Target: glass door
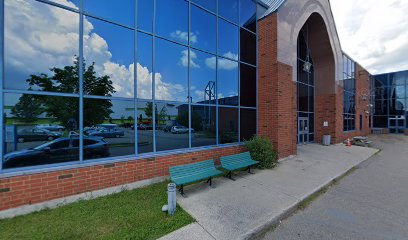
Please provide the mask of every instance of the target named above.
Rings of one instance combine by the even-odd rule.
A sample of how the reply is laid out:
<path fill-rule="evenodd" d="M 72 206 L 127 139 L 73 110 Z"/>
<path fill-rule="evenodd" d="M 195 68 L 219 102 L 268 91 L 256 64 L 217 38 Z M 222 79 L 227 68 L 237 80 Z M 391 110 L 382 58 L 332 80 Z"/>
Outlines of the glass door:
<path fill-rule="evenodd" d="M 298 120 L 298 143 L 301 144 L 305 144 L 309 142 L 309 118 L 305 117 L 299 117 Z"/>
<path fill-rule="evenodd" d="M 406 120 L 404 116 L 396 116 L 394 117 L 390 117 L 388 122 L 390 133 L 394 133 L 399 134 L 404 133 L 405 128 L 405 124 Z"/>

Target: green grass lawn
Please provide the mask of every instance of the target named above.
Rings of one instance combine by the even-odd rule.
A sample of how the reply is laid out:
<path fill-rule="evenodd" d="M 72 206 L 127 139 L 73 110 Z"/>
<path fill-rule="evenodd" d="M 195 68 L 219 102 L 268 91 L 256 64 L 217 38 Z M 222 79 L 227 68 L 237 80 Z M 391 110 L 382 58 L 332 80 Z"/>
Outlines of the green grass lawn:
<path fill-rule="evenodd" d="M 166 183 L 161 183 L 150 186 L 90 200 L 86 201 L 82 201 L 57 208 L 34 213 L 27 215 L 4 220 L 0 220 L 0 239 L 102 239 L 156 239 L 164 235 L 193 222 L 195 220 L 179 207 L 173 217 L 169 217 L 166 213 L 161 212 L 161 207 L 167 202 Z"/>

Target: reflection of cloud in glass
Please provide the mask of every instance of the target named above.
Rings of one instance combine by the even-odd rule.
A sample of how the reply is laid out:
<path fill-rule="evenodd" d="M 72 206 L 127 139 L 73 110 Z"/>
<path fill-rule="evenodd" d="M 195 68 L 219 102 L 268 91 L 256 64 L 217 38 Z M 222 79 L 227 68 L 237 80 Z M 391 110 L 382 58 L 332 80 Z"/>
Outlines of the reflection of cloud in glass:
<path fill-rule="evenodd" d="M 5 0 L 5 42 L 9 44 L 5 50 L 6 68 L 11 76 L 13 76 L 10 88 L 27 88 L 24 81 L 30 74 L 44 73 L 49 74 L 52 67 L 71 66 L 75 56 L 79 54 L 79 15 L 63 9 L 35 1 L 19 0 Z M 89 18 L 84 17 L 84 53 L 88 65 L 95 61 L 95 70 L 98 75 L 107 75 L 112 78 L 117 95 L 131 97 L 133 96 L 134 63 L 123 64 L 115 61 L 107 41 L 97 31 Z M 137 63 L 137 73 L 139 82 L 138 91 L 139 97 L 151 98 L 151 82 L 152 74 L 148 68 Z M 173 91 L 184 87 L 177 84 L 164 83 L 161 81 L 162 75 L 156 72 L 156 80 L 157 88 L 156 95 L 160 98 L 173 98 Z M 72 2 L 65 0 L 57 0 L 58 3 L 75 8 Z M 196 35 L 192 39 L 197 40 Z M 21 76 L 17 80 L 15 76 Z"/>
<path fill-rule="evenodd" d="M 179 63 L 184 67 L 188 67 L 188 50 L 183 50 L 181 53 L 182 55 Z M 197 55 L 194 51 L 190 51 L 190 67 L 193 68 L 200 68 L 200 67 L 196 62 L 195 64 L 194 59 L 198 58 L 197 57 Z"/>
<path fill-rule="evenodd" d="M 178 30 L 176 31 L 171 33 L 171 37 L 183 42 L 187 43 L 188 41 L 188 34 L 189 33 Z M 191 32 L 190 35 L 190 42 L 192 43 L 196 43 L 198 41 L 198 37 L 195 33 Z"/>
<path fill-rule="evenodd" d="M 221 58 L 219 58 L 218 61 L 218 69 L 225 70 L 232 70 L 238 67 L 238 63 L 227 59 Z M 206 64 L 209 68 L 214 69 L 216 68 L 216 57 L 210 57 L 205 60 Z M 238 59 L 238 55 L 230 52 L 228 52 L 222 56 L 227 57 L 233 59 Z"/>

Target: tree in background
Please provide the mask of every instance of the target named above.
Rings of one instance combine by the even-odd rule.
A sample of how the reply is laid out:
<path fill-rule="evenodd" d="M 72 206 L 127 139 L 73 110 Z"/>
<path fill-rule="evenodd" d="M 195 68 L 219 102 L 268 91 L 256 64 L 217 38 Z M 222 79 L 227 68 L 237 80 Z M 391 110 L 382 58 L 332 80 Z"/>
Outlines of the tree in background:
<path fill-rule="evenodd" d="M 167 109 L 166 106 L 163 106 L 160 111 L 160 113 L 158 112 L 158 108 L 156 103 L 155 108 L 155 120 L 157 125 L 158 123 L 166 120 L 167 113 Z M 146 108 L 144 109 L 145 113 L 145 114 L 148 118 L 152 119 L 153 115 L 153 106 L 152 102 L 148 102 L 147 104 L 146 102 Z"/>
<path fill-rule="evenodd" d="M 25 122 L 31 123 L 32 122 L 36 121 L 37 117 L 44 111 L 40 102 L 36 99 L 35 95 L 23 94 L 22 95 L 19 99 L 18 103 L 11 109 L 11 114 L 18 118 L 19 118 Z"/>
<path fill-rule="evenodd" d="M 51 68 L 52 76 L 42 73 L 38 75 L 31 75 L 27 81 L 29 85 L 41 91 L 52 92 L 70 93 L 79 94 L 79 60 L 76 56 L 73 66 L 66 66 L 62 68 Z M 38 95 L 34 97 L 44 106 L 43 112 L 49 117 L 56 118 L 59 122 L 67 127 L 73 120 L 79 123 L 79 99 L 74 97 L 59 97 Z M 83 74 L 83 95 L 93 95 L 109 97 L 115 92 L 113 83 L 107 75 L 101 76 L 97 76 L 94 68 L 95 62 L 87 67 L 84 59 L 83 64 L 84 73 Z M 84 126 L 91 126 L 103 123 L 105 119 L 109 119 L 111 114 L 113 113 L 111 100 L 105 99 L 92 99 L 84 98 L 83 104 L 84 110 Z"/>

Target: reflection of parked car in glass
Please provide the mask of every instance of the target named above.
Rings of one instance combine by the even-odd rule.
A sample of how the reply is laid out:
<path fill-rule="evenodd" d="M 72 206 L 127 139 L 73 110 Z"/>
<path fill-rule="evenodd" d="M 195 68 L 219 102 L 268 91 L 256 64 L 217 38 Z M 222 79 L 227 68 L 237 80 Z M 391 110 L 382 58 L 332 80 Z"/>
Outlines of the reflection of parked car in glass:
<path fill-rule="evenodd" d="M 45 140 L 51 141 L 62 136 L 62 134 L 58 132 L 53 132 L 46 129 L 43 129 L 33 128 L 31 129 L 24 129 L 17 134 L 17 141 L 21 143 L 31 141 L 47 141 Z"/>
<path fill-rule="evenodd" d="M 79 161 L 79 138 L 60 138 L 49 142 L 48 142 L 37 147 L 13 152 L 4 155 L 4 159 L 3 166 L 6 168 L 30 166 L 37 165 L 57 163 L 72 161 Z M 102 138 L 96 138 L 84 137 L 84 159 L 105 157 L 109 157 L 110 155 L 107 143 Z"/>
<path fill-rule="evenodd" d="M 100 128 L 101 129 L 97 129 L 88 133 L 88 136 L 97 136 L 107 138 L 116 138 L 123 137 L 124 135 L 124 131 L 117 128 L 112 129 L 108 129 Z"/>
<path fill-rule="evenodd" d="M 51 131 L 64 131 L 65 127 L 59 125 L 49 124 L 39 124 L 34 127 L 40 129 L 45 129 Z"/>
<path fill-rule="evenodd" d="M 171 133 L 176 134 L 188 133 L 189 132 L 189 128 L 188 128 L 184 126 L 173 126 L 171 129 Z M 194 132 L 194 129 L 191 128 L 191 132 Z"/>
<path fill-rule="evenodd" d="M 123 123 L 119 125 L 119 127 L 124 128 L 132 128 L 133 124 L 131 123 Z"/>

